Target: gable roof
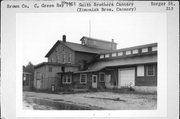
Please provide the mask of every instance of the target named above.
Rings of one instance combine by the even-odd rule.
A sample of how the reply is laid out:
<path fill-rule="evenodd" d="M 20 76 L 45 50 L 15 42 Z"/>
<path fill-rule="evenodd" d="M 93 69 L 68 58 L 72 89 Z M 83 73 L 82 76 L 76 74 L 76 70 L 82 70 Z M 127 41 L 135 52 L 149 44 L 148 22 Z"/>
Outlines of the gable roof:
<path fill-rule="evenodd" d="M 52 52 L 52 50 L 53 52 L 55 48 L 60 44 L 62 44 L 66 46 L 72 50 L 74 51 L 83 52 L 96 54 L 100 54 L 99 53 L 107 51 L 107 50 L 100 49 L 96 48 L 92 48 L 87 46 L 85 46 L 81 44 L 70 42 L 65 42 L 58 40 L 54 45 L 49 51 L 46 55 L 45 57 L 48 57 Z"/>
<path fill-rule="evenodd" d="M 111 41 L 107 41 L 95 38 L 84 36 L 79 40 L 82 41 L 84 39 L 93 40 L 102 42 L 109 43 L 118 44 L 116 43 Z"/>

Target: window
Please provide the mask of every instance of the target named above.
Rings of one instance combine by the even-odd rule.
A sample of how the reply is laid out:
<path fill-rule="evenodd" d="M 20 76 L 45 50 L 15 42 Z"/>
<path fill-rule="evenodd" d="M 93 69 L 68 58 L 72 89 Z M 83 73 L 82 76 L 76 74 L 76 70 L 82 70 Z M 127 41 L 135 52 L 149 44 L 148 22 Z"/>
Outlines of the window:
<path fill-rule="evenodd" d="M 100 59 L 104 58 L 104 55 L 100 55 Z"/>
<path fill-rule="evenodd" d="M 65 54 L 63 54 L 62 57 L 62 63 L 65 63 Z"/>
<path fill-rule="evenodd" d="M 138 53 L 138 49 L 134 49 L 136 50 L 133 50 L 133 54 L 137 54 Z"/>
<path fill-rule="evenodd" d="M 87 74 L 81 74 L 80 77 L 80 82 L 81 84 L 85 84 L 87 81 Z"/>
<path fill-rule="evenodd" d="M 116 53 L 112 53 L 112 57 L 114 57 L 118 55 Z"/>
<path fill-rule="evenodd" d="M 138 66 L 137 67 L 137 76 L 144 76 L 144 65 L 140 65 Z"/>
<path fill-rule="evenodd" d="M 100 82 L 104 82 L 105 80 L 105 73 L 101 72 L 99 74 L 99 80 Z"/>
<path fill-rule="evenodd" d="M 49 69 L 49 72 L 52 72 L 52 67 L 49 67 L 48 71 Z"/>
<path fill-rule="evenodd" d="M 155 76 L 155 66 L 153 65 L 148 65 L 147 68 L 146 72 L 147 70 L 146 74 L 147 72 L 147 76 Z"/>
<path fill-rule="evenodd" d="M 126 51 L 126 55 L 130 55 L 131 53 L 131 51 Z"/>
<path fill-rule="evenodd" d="M 118 56 L 122 56 L 123 54 L 123 52 L 118 52 Z"/>
<path fill-rule="evenodd" d="M 148 48 L 142 48 L 142 53 L 148 52 Z"/>
<path fill-rule="evenodd" d="M 65 47 L 62 47 L 62 51 L 65 51 Z"/>
<path fill-rule="evenodd" d="M 152 46 L 152 51 L 157 51 L 157 46 L 153 47 Z"/>
<path fill-rule="evenodd" d="M 67 74 L 62 76 L 63 84 L 68 84 L 72 83 L 72 75 L 71 74 Z"/>
<path fill-rule="evenodd" d="M 109 54 L 105 54 L 105 58 L 108 58 L 109 56 Z"/>
<path fill-rule="evenodd" d="M 69 52 L 68 57 L 68 63 L 71 63 L 71 54 Z"/>

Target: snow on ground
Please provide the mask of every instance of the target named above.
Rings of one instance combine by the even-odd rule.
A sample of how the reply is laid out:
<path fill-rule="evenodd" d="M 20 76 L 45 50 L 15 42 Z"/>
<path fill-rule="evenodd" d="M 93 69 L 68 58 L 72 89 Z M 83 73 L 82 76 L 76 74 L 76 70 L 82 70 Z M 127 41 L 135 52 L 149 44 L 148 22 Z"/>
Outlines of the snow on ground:
<path fill-rule="evenodd" d="M 110 92 L 88 92 L 84 93 L 68 94 L 52 94 L 42 93 L 28 92 L 24 92 L 24 98 L 36 98 L 50 100 L 55 101 L 66 102 L 64 103 L 70 102 L 77 105 L 88 106 L 93 106 L 111 110 L 111 109 L 122 110 L 149 110 L 156 109 L 157 107 L 157 95 L 153 94 L 144 95 L 142 94 L 121 94 Z"/>

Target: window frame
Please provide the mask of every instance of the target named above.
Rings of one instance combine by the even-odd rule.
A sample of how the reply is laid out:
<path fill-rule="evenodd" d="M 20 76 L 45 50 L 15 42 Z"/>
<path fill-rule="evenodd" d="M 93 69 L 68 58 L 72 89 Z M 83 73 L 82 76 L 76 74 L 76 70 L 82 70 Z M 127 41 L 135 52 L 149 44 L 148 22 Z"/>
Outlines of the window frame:
<path fill-rule="evenodd" d="M 117 53 L 112 53 L 112 55 L 111 53 L 112 57 L 116 57 L 117 55 Z M 113 55 L 114 54 L 116 55 Z"/>
<path fill-rule="evenodd" d="M 117 56 L 123 56 L 123 52 L 121 51 L 119 52 L 118 52 Z"/>
<path fill-rule="evenodd" d="M 155 65 L 147 65 L 146 68 L 146 76 L 150 76 L 149 77 L 151 76 L 155 76 L 156 74 L 155 69 Z M 151 75 L 148 74 L 149 72 L 148 73 L 149 69 L 148 70 L 149 66 L 152 66 L 153 70 L 153 74 Z"/>
<path fill-rule="evenodd" d="M 62 80 L 63 82 L 61 83 L 66 84 L 71 84 L 72 82 L 72 75 L 68 74 L 64 75 Z M 70 78 L 70 82 L 69 83 L 68 78 Z"/>
<path fill-rule="evenodd" d="M 148 52 L 148 50 L 148 48 L 142 48 L 141 50 L 143 54 L 144 53 Z M 145 50 L 146 49 L 147 49 L 147 51 Z M 145 51 L 143 51 L 144 49 Z"/>
<path fill-rule="evenodd" d="M 137 75 L 136 73 L 137 77 L 144 77 L 145 75 L 145 66 L 143 65 L 138 65 L 137 67 Z M 139 68 L 138 67 L 143 67 L 143 75 L 138 75 L 139 73 L 138 74 L 139 70 L 138 71 Z"/>
<path fill-rule="evenodd" d="M 48 68 L 48 72 L 53 72 L 53 69 L 50 65 Z M 50 69 L 51 69 L 51 70 L 50 71 Z"/>
<path fill-rule="evenodd" d="M 105 54 L 105 58 L 109 58 L 110 56 L 109 52 L 108 54 Z"/>
<path fill-rule="evenodd" d="M 65 63 L 65 54 L 62 54 L 62 63 Z"/>
<path fill-rule="evenodd" d="M 80 74 L 80 80 L 80 84 L 86 84 L 87 82 L 87 74 Z M 83 82 L 81 81 L 82 79 L 82 75 L 85 75 L 85 82 Z"/>
<path fill-rule="evenodd" d="M 139 52 L 139 50 L 138 49 L 134 49 L 133 51 L 132 49 L 132 54 L 138 54 Z M 136 53 L 136 51 L 137 51 L 137 52 Z"/>
<path fill-rule="evenodd" d="M 105 57 L 104 53 L 103 55 L 102 53 L 100 56 L 100 59 L 104 59 Z"/>
<path fill-rule="evenodd" d="M 126 56 L 127 55 L 131 55 L 132 54 L 131 50 L 126 50 L 128 51 L 125 51 Z"/>
<path fill-rule="evenodd" d="M 70 53 L 68 53 L 68 63 L 71 63 L 72 54 Z"/>
<path fill-rule="evenodd" d="M 99 82 L 104 82 L 105 82 L 105 74 L 104 72 L 99 72 Z M 103 74 L 104 76 L 104 80 L 102 81 L 101 78 L 101 74 Z"/>
<path fill-rule="evenodd" d="M 157 51 L 157 46 L 153 46 L 155 47 L 152 47 L 152 51 Z"/>

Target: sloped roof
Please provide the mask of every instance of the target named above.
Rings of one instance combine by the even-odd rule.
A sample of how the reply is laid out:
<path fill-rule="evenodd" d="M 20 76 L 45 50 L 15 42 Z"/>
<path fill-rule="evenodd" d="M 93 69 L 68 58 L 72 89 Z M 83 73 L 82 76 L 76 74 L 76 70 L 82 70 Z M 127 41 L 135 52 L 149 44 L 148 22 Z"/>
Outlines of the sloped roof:
<path fill-rule="evenodd" d="M 95 38 L 84 36 L 80 39 L 80 41 L 84 39 L 94 40 L 97 41 L 109 43 L 118 44 L 116 43 L 111 41 L 107 41 Z"/>
<path fill-rule="evenodd" d="M 69 48 L 74 51 L 84 52 L 89 53 L 100 54 L 98 53 L 108 51 L 106 50 L 95 48 L 88 47 L 81 44 L 70 42 L 65 42 L 58 40 L 46 55 L 45 57 L 48 57 L 55 48 L 56 47 L 61 43 L 62 44 L 63 44 Z"/>
<path fill-rule="evenodd" d="M 133 50 L 136 49 L 149 47 L 153 47 L 159 45 L 156 43 L 149 43 L 151 44 L 140 45 L 126 48 L 119 49 L 110 51 L 111 50 L 101 52 L 100 54 L 109 53 L 111 53 L 121 51 Z"/>

